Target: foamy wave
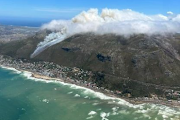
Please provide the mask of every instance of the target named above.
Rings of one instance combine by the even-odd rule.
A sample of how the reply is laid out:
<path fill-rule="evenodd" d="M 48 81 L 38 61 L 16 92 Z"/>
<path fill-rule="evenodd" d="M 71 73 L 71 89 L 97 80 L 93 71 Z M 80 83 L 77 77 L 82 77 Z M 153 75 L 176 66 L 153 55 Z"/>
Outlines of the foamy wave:
<path fill-rule="evenodd" d="M 72 94 L 74 92 L 70 91 L 72 92 L 68 92 L 68 94 Z"/>
<path fill-rule="evenodd" d="M 83 87 L 72 84 L 66 83 L 59 81 L 49 81 L 43 79 L 39 79 L 32 77 L 32 73 L 27 71 L 22 72 L 17 70 L 13 68 L 5 67 L 2 68 L 6 69 L 16 71 L 16 73 L 21 74 L 27 78 L 35 81 L 39 81 L 47 83 L 55 83 L 67 86 L 69 86 L 69 88 L 74 89 L 83 90 L 82 93 L 88 95 L 92 95 L 102 100 L 106 100 L 118 105 L 120 105 L 134 109 L 135 112 L 133 113 L 138 113 L 146 115 L 144 117 L 150 118 L 151 117 L 150 115 L 152 111 L 157 111 L 159 115 L 163 117 L 163 119 L 170 118 L 172 118 L 172 120 L 179 120 L 180 118 L 180 109 L 176 108 L 171 108 L 163 105 L 147 104 L 143 104 L 135 105 L 128 102 L 122 99 L 118 98 L 111 97 L 107 96 L 102 93 L 96 92 L 90 89 Z M 110 115 L 116 115 L 120 113 L 123 114 L 131 114 L 126 110 L 117 110 L 119 109 L 118 107 L 114 107 L 113 109 L 112 107 L 112 113 L 104 113 L 106 112 L 101 113 L 101 115 L 102 119 L 107 120 L 107 117 Z M 74 96 L 82 97 L 81 96 L 77 94 L 77 95 Z M 86 96 L 85 98 L 87 98 Z"/>
<path fill-rule="evenodd" d="M 94 111 L 91 111 L 87 114 L 91 116 L 93 115 L 95 115 L 98 114 Z"/>
<path fill-rule="evenodd" d="M 162 116 L 164 119 L 167 118 L 173 118 L 173 120 L 179 120 L 180 118 L 180 110 L 178 109 L 171 108 L 163 105 L 147 104 L 143 104 L 135 105 L 128 102 L 122 99 L 118 98 L 111 97 L 107 96 L 102 93 L 96 92 L 90 89 L 79 86 L 72 84 L 61 82 L 54 82 L 56 83 L 60 83 L 60 84 L 68 86 L 73 89 L 79 89 L 79 90 L 83 89 L 84 91 L 83 93 L 87 95 L 92 95 L 102 100 L 112 101 L 113 104 L 117 104 L 131 108 L 133 108 L 135 112 L 133 113 L 139 113 L 144 114 L 144 117 L 147 118 L 151 118 L 150 114 L 151 114 L 152 111 L 158 111 L 158 115 Z M 108 115 L 103 117 L 103 114 L 105 115 L 104 113 L 102 114 L 101 114 L 102 116 L 101 116 L 103 120 L 109 120 L 106 118 L 110 115 L 118 115 L 119 113 L 123 114 L 129 114 L 128 110 L 123 113 L 121 112 L 123 111 L 118 111 L 118 107 L 111 109 L 114 111 L 110 114 L 111 113 L 106 113 L 106 115 Z M 76 94 L 75 97 L 80 97 L 80 95 Z"/>
<path fill-rule="evenodd" d="M 80 95 L 79 94 L 75 94 L 74 98 L 75 97 L 80 97 Z"/>
<path fill-rule="evenodd" d="M 49 103 L 49 100 L 47 99 L 43 99 L 42 102 Z"/>
<path fill-rule="evenodd" d="M 14 68 L 10 67 L 6 67 L 1 65 L 0 67 L 4 69 L 10 70 L 16 72 L 14 73 L 20 74 L 22 72 Z"/>
<path fill-rule="evenodd" d="M 107 117 L 109 117 L 110 113 L 108 113 L 102 112 L 100 115 L 102 119 L 103 120 L 108 120 Z"/>
<path fill-rule="evenodd" d="M 83 87 L 72 84 L 62 82 L 58 81 L 54 81 L 55 83 L 59 83 L 63 85 L 66 85 L 73 89 L 83 89 L 84 92 L 83 93 L 87 95 L 92 95 L 102 100 L 107 100 L 112 102 L 112 103 L 121 105 L 129 107 L 135 109 L 136 112 L 138 113 L 142 113 L 146 115 L 146 118 L 150 112 L 155 110 L 158 111 L 158 114 L 165 118 L 166 117 L 171 118 L 169 117 L 176 116 L 177 120 L 179 120 L 180 118 L 180 110 L 178 109 L 171 108 L 163 105 L 147 104 L 144 103 L 144 104 L 135 105 L 128 102 L 122 99 L 113 97 L 110 97 L 102 93 L 93 91 L 93 90 Z M 33 78 L 34 77 L 29 77 L 32 74 L 28 73 L 23 75 L 27 75 L 29 78 L 37 81 L 42 81 L 46 82 L 46 80 Z M 112 115 L 119 114 L 115 111 L 119 108 L 113 108 L 113 112 Z M 81 97 L 78 94 L 74 96 L 78 97 L 76 96 Z M 127 110 L 124 114 L 128 113 Z"/>
<path fill-rule="evenodd" d="M 88 119 L 92 119 L 94 117 L 92 116 L 85 118 L 88 120 Z"/>
<path fill-rule="evenodd" d="M 48 81 L 43 79 L 32 77 L 32 73 L 27 71 L 23 71 L 22 74 L 24 76 L 28 79 L 34 80 L 35 81 L 39 81 L 47 83 L 52 83 L 54 81 Z"/>

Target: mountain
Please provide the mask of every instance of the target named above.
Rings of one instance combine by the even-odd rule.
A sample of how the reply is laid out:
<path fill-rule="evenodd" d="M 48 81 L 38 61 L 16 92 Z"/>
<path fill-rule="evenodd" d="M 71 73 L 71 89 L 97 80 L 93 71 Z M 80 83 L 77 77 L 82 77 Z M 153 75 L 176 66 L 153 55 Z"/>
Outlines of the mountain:
<path fill-rule="evenodd" d="M 42 32 L 38 32 L 34 35 L 22 40 L 13 41 L 6 43 L 1 43 L 0 46 L 0 54 L 1 54 L 9 56 L 16 58 L 23 58 L 30 59 L 30 55 L 33 53 L 36 48 L 38 43 L 44 40 L 45 36 L 49 34 L 51 32 L 49 31 L 40 31 Z"/>
<path fill-rule="evenodd" d="M 41 31 L 34 36 L 29 38 L 25 40 L 16 41 L 4 44 L 0 46 L 0 53 L 6 55 L 17 58 L 23 58 L 28 59 L 34 61 L 48 61 L 56 63 L 60 65 L 71 67 L 78 67 L 87 70 L 93 71 L 95 75 L 95 80 L 93 81 L 97 83 L 101 86 L 113 90 L 117 90 L 122 91 L 125 93 L 131 93 L 132 96 L 149 96 L 152 94 L 156 94 L 163 95 L 164 91 L 163 90 L 164 88 L 169 89 L 175 89 L 180 87 L 180 34 L 154 35 L 150 35 L 152 36 L 142 34 L 134 35 L 127 37 L 112 34 L 98 35 L 92 33 L 80 34 L 75 35 L 70 37 L 63 41 L 48 48 L 34 58 L 30 58 L 38 43 L 43 40 L 50 31 Z"/>

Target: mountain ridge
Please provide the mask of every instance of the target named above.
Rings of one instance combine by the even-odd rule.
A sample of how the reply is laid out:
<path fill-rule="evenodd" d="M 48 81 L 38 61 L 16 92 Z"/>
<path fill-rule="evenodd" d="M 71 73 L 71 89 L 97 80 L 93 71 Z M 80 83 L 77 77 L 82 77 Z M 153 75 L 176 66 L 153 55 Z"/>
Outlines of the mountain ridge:
<path fill-rule="evenodd" d="M 63 41 L 48 48 L 34 58 L 30 58 L 30 56 L 35 49 L 38 43 L 44 39 L 48 32 L 42 32 L 33 37 L 26 40 L 20 41 L 24 44 L 20 44 L 15 41 L 14 46 L 19 45 L 17 48 L 14 47 L 11 54 L 7 48 L 13 45 L 9 43 L 0 48 L 0 53 L 6 55 L 18 58 L 28 59 L 32 61 L 46 61 L 53 62 L 60 65 L 71 67 L 76 67 L 92 71 L 97 75 L 94 82 L 98 81 L 101 86 L 109 89 L 122 90 L 127 90 L 126 92 L 134 93 L 132 95 L 140 96 L 153 94 L 153 93 L 157 94 L 158 91 L 155 86 L 152 87 L 151 85 L 163 86 L 167 86 L 170 88 L 180 87 L 179 81 L 180 75 L 180 63 L 179 59 L 180 45 L 180 34 L 170 35 L 172 34 L 166 36 L 158 35 L 149 36 L 144 34 L 134 35 L 129 37 L 129 38 L 118 35 L 110 34 L 100 35 L 92 34 L 94 33 L 79 34 L 72 36 Z M 162 90 L 160 93 L 163 94 Z"/>

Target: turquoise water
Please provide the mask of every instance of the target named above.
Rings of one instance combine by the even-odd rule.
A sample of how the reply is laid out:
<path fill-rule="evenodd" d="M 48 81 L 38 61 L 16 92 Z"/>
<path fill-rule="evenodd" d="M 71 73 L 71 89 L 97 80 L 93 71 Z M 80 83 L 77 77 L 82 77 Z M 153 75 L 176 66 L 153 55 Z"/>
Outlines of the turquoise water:
<path fill-rule="evenodd" d="M 0 120 L 87 120 L 85 119 L 93 120 L 180 120 L 180 110 L 167 107 L 159 105 L 146 104 L 142 105 L 133 105 L 126 102 L 122 100 L 109 98 L 102 94 L 97 93 L 90 90 L 78 87 L 74 85 L 70 85 L 56 82 L 56 83 L 37 80 L 33 80 L 29 78 L 27 73 L 18 73 L 14 71 L 0 68 Z"/>

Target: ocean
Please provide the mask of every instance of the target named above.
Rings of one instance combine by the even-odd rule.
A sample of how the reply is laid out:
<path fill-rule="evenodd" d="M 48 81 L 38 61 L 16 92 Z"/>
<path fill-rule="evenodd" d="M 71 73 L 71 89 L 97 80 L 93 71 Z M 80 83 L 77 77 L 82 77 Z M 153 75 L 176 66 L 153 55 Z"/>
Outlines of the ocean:
<path fill-rule="evenodd" d="M 15 70 L 0 68 L 0 120 L 180 120 L 180 109 L 167 107 L 162 105 L 149 104 L 133 105 L 123 100 L 119 99 L 112 98 L 97 92 L 81 87 L 74 85 L 61 82 L 46 81 L 44 80 L 32 78 L 30 77 L 30 73 L 26 72 L 20 72 Z"/>
<path fill-rule="evenodd" d="M 7 19 L 6 21 L 6 19 L 4 20 L 0 19 L 0 25 L 6 25 L 21 26 L 36 27 L 40 27 L 44 24 L 50 22 L 50 20 L 35 21 L 30 21 L 32 20 L 27 21 L 29 20 L 23 20 L 25 21 L 21 20 L 11 20 Z"/>

